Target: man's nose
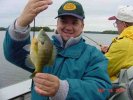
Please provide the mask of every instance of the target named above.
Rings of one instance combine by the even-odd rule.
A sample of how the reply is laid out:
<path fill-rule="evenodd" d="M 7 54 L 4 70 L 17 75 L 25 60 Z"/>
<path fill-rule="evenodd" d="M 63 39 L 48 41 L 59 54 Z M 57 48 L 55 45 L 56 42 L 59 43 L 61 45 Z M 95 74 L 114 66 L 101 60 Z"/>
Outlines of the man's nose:
<path fill-rule="evenodd" d="M 72 30 L 73 26 L 71 24 L 67 24 L 66 27 L 67 30 Z"/>

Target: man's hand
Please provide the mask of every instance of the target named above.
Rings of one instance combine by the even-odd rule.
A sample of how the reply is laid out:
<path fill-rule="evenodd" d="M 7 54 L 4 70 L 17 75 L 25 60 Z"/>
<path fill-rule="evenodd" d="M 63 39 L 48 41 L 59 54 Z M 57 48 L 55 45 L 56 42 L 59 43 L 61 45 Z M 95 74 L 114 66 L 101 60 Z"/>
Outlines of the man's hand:
<path fill-rule="evenodd" d="M 40 94 L 46 96 L 54 96 L 57 92 L 59 88 L 60 85 L 59 78 L 51 74 L 43 73 L 37 73 L 33 79 L 35 86 L 35 91 Z"/>
<path fill-rule="evenodd" d="M 101 50 L 103 53 L 107 53 L 109 47 L 107 46 L 101 46 Z"/>
<path fill-rule="evenodd" d="M 17 24 L 22 27 L 25 27 L 30 24 L 39 13 L 47 9 L 49 5 L 53 4 L 52 3 L 52 0 L 29 0 L 22 13 L 18 19 L 17 20 Z"/>

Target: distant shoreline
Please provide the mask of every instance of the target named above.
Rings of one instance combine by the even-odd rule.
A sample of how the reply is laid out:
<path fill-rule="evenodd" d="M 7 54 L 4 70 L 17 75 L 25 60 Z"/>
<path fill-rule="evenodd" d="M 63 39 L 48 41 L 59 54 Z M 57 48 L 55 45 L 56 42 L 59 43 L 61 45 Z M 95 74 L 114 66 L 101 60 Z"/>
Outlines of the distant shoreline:
<path fill-rule="evenodd" d="M 84 31 L 84 33 L 91 34 L 118 34 L 118 31 L 108 30 L 106 30 L 101 32 L 97 31 Z M 54 32 L 54 29 L 50 29 L 49 27 L 44 27 L 44 31 L 46 28 L 46 32 Z M 33 30 L 33 26 L 31 29 L 32 33 L 34 30 L 35 32 L 39 31 L 42 27 L 38 27 Z M 0 27 L 0 31 L 6 31 L 8 29 L 6 28 Z"/>

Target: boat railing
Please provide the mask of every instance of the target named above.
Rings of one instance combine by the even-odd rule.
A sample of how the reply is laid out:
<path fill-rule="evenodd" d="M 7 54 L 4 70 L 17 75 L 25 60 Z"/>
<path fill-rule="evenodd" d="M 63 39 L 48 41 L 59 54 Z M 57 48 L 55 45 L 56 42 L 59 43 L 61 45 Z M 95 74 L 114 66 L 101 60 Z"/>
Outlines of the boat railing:
<path fill-rule="evenodd" d="M 31 84 L 32 80 L 30 79 L 19 83 L 17 83 L 13 85 L 5 87 L 0 89 L 0 100 L 32 100 L 30 99 L 31 95 L 30 97 L 31 92 L 30 94 L 31 90 Z"/>

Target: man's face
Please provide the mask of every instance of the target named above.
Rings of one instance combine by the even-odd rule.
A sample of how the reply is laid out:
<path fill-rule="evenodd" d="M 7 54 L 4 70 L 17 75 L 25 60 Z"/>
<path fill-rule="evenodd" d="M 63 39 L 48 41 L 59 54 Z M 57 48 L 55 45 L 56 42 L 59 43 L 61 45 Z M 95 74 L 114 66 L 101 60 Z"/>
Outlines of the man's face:
<path fill-rule="evenodd" d="M 66 41 L 70 39 L 70 37 L 74 37 L 74 38 L 80 35 L 82 32 L 84 25 L 83 20 L 81 20 L 75 17 L 71 16 L 61 16 L 63 17 L 59 17 L 57 21 L 57 31 L 61 36 L 64 41 Z"/>
<path fill-rule="evenodd" d="M 121 33 L 126 27 L 125 22 L 118 20 L 117 18 L 115 22 L 116 24 L 116 26 L 118 30 L 119 34 L 121 34 Z"/>

